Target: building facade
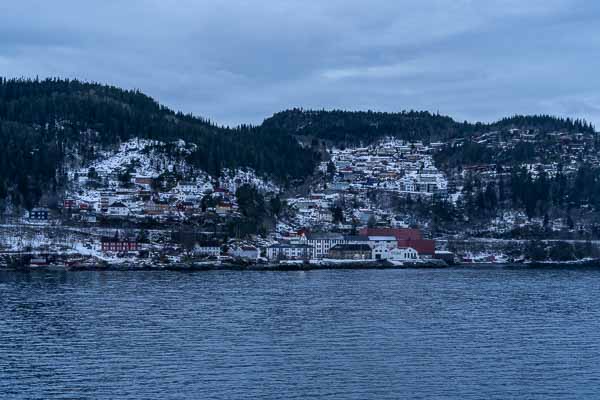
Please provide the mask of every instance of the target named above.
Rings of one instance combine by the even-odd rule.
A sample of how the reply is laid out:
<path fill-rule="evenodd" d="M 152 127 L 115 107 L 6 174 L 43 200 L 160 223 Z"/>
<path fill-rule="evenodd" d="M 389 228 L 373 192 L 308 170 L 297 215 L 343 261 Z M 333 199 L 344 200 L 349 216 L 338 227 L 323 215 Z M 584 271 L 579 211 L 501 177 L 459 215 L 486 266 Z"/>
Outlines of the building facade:
<path fill-rule="evenodd" d="M 122 239 L 115 235 L 116 236 L 111 238 L 105 237 L 101 239 L 101 250 L 106 253 L 114 253 L 135 252 L 140 250 L 140 245 L 136 240 L 128 239 Z"/>
<path fill-rule="evenodd" d="M 213 256 L 217 257 L 221 255 L 221 245 L 217 242 L 203 242 L 196 244 L 193 251 L 195 255 L 202 256 Z"/>
<path fill-rule="evenodd" d="M 260 256 L 260 251 L 256 247 L 252 246 L 241 246 L 231 249 L 230 252 L 231 256 L 235 258 L 246 260 L 257 260 Z"/>
<path fill-rule="evenodd" d="M 330 249 L 328 254 L 328 258 L 332 259 L 345 260 L 372 260 L 372 251 L 371 247 L 367 244 L 337 244 Z"/>
<path fill-rule="evenodd" d="M 306 260 L 310 259 L 313 252 L 311 247 L 305 244 L 280 243 L 275 245 L 269 246 L 266 251 L 268 260 Z"/>
<path fill-rule="evenodd" d="M 49 218 L 49 210 L 46 208 L 41 207 L 37 207 L 32 209 L 29 214 L 29 218 L 34 221 L 47 221 Z"/>

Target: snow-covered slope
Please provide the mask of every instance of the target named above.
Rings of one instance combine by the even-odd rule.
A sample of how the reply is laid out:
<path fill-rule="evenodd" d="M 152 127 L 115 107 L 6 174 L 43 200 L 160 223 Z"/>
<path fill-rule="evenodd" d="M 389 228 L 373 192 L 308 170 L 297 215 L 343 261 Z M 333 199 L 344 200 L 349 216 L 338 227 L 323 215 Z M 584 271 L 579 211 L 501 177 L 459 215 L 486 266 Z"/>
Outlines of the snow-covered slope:
<path fill-rule="evenodd" d="M 271 181 L 260 177 L 251 169 L 224 170 L 218 180 L 210 176 L 205 171 L 195 169 L 187 163 L 187 156 L 196 149 L 196 145 L 181 140 L 171 143 L 166 143 L 144 139 L 133 139 L 124 143 L 115 151 L 103 151 L 98 159 L 80 169 L 69 172 L 69 176 L 74 185 L 74 193 L 69 197 L 91 203 L 96 203 L 100 201 L 101 193 L 117 189 L 120 184 L 116 178 L 118 174 L 128 171 L 134 180 L 138 178 L 156 178 L 165 173 L 176 172 L 181 182 L 193 182 L 200 188 L 204 187 L 223 188 L 233 193 L 242 185 L 249 184 L 266 193 L 275 193 L 280 191 L 279 187 Z M 86 185 L 90 171 L 95 172 L 103 187 L 92 188 Z"/>
<path fill-rule="evenodd" d="M 222 176 L 219 181 L 221 187 L 228 189 L 231 192 L 235 192 L 239 186 L 246 184 L 254 185 L 257 189 L 266 193 L 276 193 L 280 191 L 280 187 L 273 182 L 257 176 L 255 172 L 251 169 L 241 170 L 243 169 L 232 170 L 226 169 L 222 172 Z"/>

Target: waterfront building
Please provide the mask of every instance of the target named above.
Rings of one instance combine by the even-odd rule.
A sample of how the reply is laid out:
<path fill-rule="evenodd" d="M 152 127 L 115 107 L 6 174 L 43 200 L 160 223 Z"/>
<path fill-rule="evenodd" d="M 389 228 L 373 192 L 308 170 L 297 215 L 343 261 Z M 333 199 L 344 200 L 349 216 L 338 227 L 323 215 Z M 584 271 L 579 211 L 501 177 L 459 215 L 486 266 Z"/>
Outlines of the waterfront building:
<path fill-rule="evenodd" d="M 280 243 L 268 247 L 266 252 L 267 254 L 267 258 L 271 260 L 307 260 L 311 258 L 312 252 L 312 247 L 308 245 L 304 244 L 284 243 Z"/>
<path fill-rule="evenodd" d="M 213 256 L 217 257 L 221 255 L 221 247 L 219 242 L 215 241 L 204 241 L 196 244 L 193 250 L 194 254 L 198 256 Z"/>
<path fill-rule="evenodd" d="M 415 249 L 418 253 L 420 257 L 431 258 L 435 255 L 435 240 L 428 240 L 423 238 L 420 230 L 416 229 L 400 228 L 365 228 L 360 231 L 360 235 L 373 236 L 393 236 L 397 239 L 397 248 L 405 248 L 409 247 Z"/>
<path fill-rule="evenodd" d="M 396 261 L 414 261 L 420 258 L 419 257 L 418 252 L 414 249 L 409 247 L 403 248 L 397 248 L 392 250 L 389 254 L 389 259 Z"/>
<path fill-rule="evenodd" d="M 317 259 L 321 259 L 328 255 L 329 250 L 334 246 L 338 244 L 342 244 L 346 243 L 344 235 L 337 233 L 315 233 L 313 234 L 303 235 L 298 242 L 301 244 L 309 245 L 312 249 L 312 258 Z"/>
<path fill-rule="evenodd" d="M 231 249 L 229 253 L 230 253 L 232 257 L 240 259 L 247 260 L 256 261 L 260 256 L 260 251 L 256 247 L 252 246 L 238 246 L 240 247 L 235 247 Z"/>
<path fill-rule="evenodd" d="M 372 251 L 371 247 L 367 244 L 337 244 L 330 249 L 328 253 L 328 258 L 332 259 L 349 260 L 372 260 Z"/>

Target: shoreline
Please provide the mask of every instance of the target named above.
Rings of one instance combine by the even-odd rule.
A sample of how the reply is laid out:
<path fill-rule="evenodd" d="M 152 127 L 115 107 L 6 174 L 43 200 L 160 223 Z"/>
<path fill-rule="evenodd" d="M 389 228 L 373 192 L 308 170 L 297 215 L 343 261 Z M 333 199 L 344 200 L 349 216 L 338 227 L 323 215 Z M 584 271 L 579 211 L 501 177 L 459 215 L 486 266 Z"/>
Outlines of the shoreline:
<path fill-rule="evenodd" d="M 268 264 L 252 263 L 228 263 L 216 262 L 184 263 L 163 264 L 137 263 L 104 264 L 100 263 L 81 265 L 57 265 L 0 267 L 0 270 L 41 271 L 47 270 L 66 271 L 180 271 L 184 272 L 219 271 L 238 271 L 271 272 L 326 270 L 370 270 L 393 269 L 434 269 L 447 268 L 448 264 L 436 260 L 432 262 L 425 262 L 396 265 L 386 261 L 346 262 L 331 262 L 323 261 L 316 263 L 307 262 L 297 263 L 272 263 Z"/>
<path fill-rule="evenodd" d="M 455 263 L 450 265 L 440 260 L 428 260 L 424 262 L 395 265 L 386 261 L 348 262 L 290 263 L 267 264 L 251 263 L 244 264 L 238 263 L 222 263 L 216 262 L 194 263 L 160 264 L 143 263 L 125 264 L 107 264 L 67 265 L 17 266 L 0 266 L 0 271 L 21 271 L 25 272 L 38 271 L 132 271 L 168 271 L 191 272 L 226 271 L 269 272 L 311 271 L 326 270 L 389 270 L 412 269 L 438 269 L 499 268 L 539 269 L 552 268 L 600 268 L 600 259 L 562 262 L 510 263 Z"/>

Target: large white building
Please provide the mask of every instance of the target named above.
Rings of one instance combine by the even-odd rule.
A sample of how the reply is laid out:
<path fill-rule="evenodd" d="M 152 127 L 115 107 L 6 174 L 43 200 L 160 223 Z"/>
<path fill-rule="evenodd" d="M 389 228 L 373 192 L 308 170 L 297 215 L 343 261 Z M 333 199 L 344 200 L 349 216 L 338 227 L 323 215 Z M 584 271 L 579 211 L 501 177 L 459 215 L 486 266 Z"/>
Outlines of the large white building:
<path fill-rule="evenodd" d="M 307 260 L 311 258 L 312 252 L 312 248 L 305 244 L 280 243 L 267 247 L 266 252 L 268 260 Z"/>
<path fill-rule="evenodd" d="M 205 242 L 196 244 L 193 250 L 194 254 L 197 255 L 208 256 L 212 256 L 217 257 L 221 255 L 221 248 L 219 242 L 214 242 L 209 241 Z"/>
<path fill-rule="evenodd" d="M 299 240 L 298 243 L 304 244 L 310 246 L 312 250 L 312 254 L 311 255 L 313 259 L 319 259 L 324 258 L 328 254 L 330 249 L 334 246 L 338 244 L 346 244 L 344 237 L 344 235 L 335 233 L 320 233 L 316 234 L 303 235 Z"/>
<path fill-rule="evenodd" d="M 385 260 L 393 258 L 394 251 L 398 249 L 398 241 L 396 237 L 392 236 L 352 236 L 335 233 L 318 233 L 301 236 L 295 243 L 305 245 L 310 249 L 312 259 L 321 259 L 327 257 L 331 248 L 337 245 L 358 244 L 367 244 L 372 248 L 373 259 L 380 260 Z"/>

